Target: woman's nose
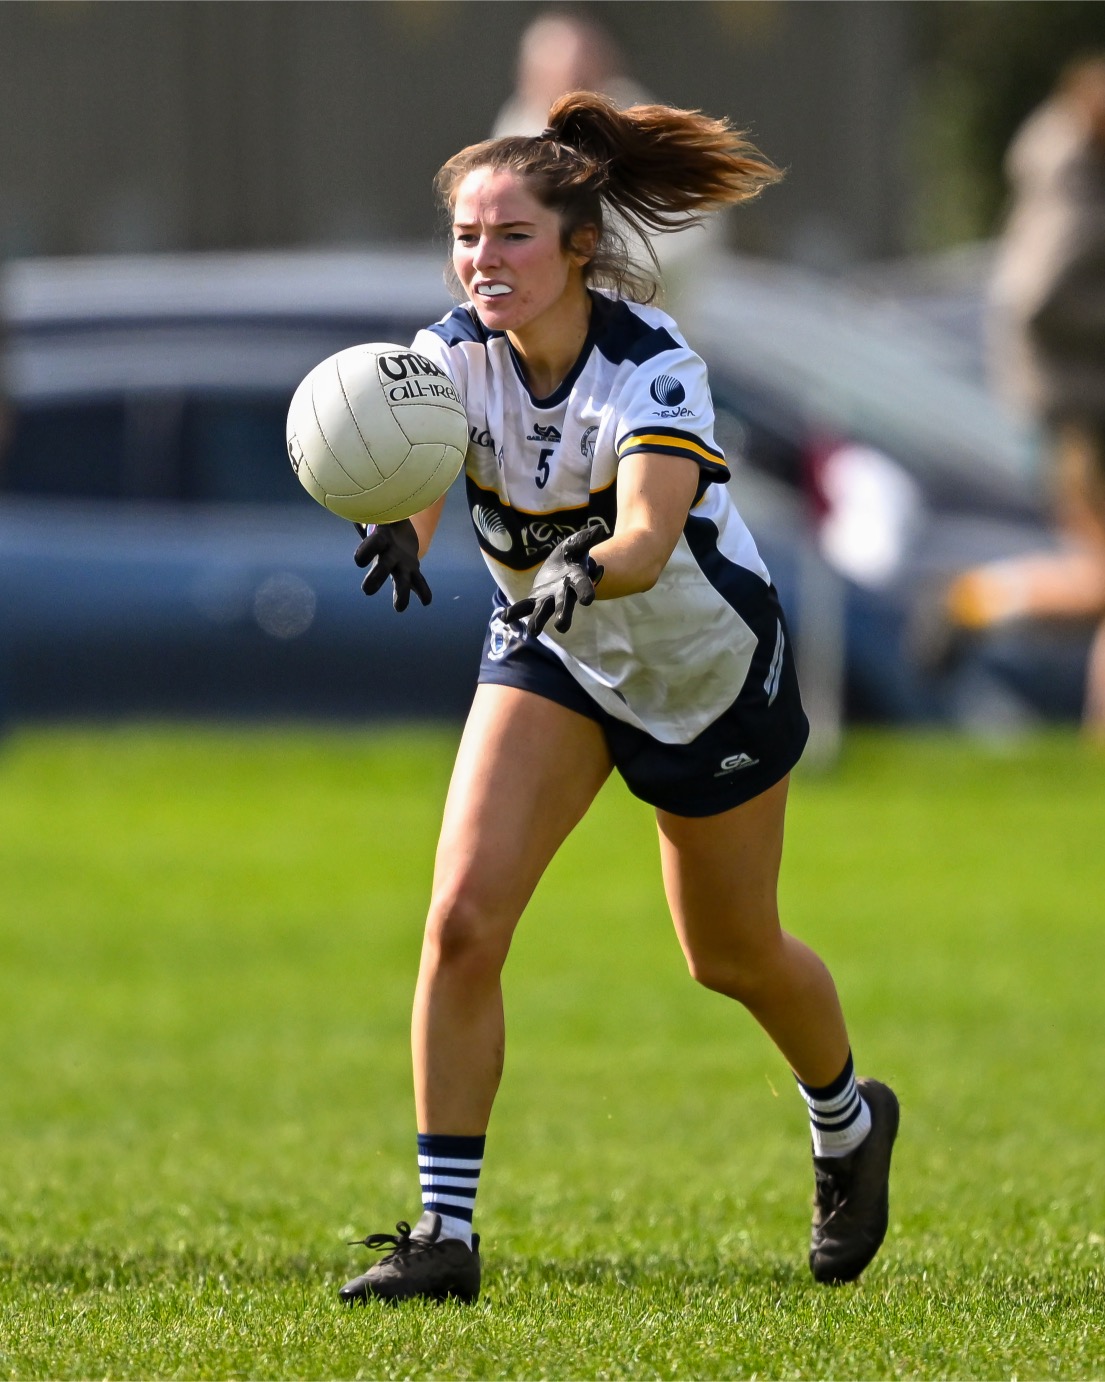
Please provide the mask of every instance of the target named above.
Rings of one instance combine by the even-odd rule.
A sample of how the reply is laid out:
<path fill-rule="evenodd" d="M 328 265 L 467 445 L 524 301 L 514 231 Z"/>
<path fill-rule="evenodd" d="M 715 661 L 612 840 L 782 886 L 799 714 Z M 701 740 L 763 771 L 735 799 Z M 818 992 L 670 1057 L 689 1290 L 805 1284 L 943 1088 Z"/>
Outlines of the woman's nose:
<path fill-rule="evenodd" d="M 499 256 L 494 240 L 489 237 L 484 236 L 479 239 L 471 260 L 477 269 L 482 269 L 498 263 Z"/>

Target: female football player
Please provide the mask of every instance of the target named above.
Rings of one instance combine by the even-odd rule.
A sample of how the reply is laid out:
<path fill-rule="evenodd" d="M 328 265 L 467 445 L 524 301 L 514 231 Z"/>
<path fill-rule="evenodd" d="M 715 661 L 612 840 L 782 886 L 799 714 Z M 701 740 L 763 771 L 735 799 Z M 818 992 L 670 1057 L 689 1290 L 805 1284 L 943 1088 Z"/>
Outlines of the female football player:
<path fill-rule="evenodd" d="M 444 811 L 412 1019 L 422 1217 L 362 1241 L 387 1254 L 341 1290 L 342 1299 L 478 1296 L 481 1258 L 471 1223 L 489 1116 L 502 1072 L 505 1036 L 500 976 L 515 927 L 542 873 L 614 768 L 656 814 L 663 881 L 672 917 L 693 978 L 745 1006 L 780 1049 L 810 1110 L 816 1190 L 809 1266 L 819 1282 L 854 1280 L 877 1252 L 887 1228 L 890 1154 L 898 1126 L 898 1101 L 886 1085 L 856 1076 L 835 983 L 819 957 L 780 927 L 776 898 L 789 774 L 808 737 L 785 620 L 767 570 L 725 484 L 730 474 L 715 441 L 707 372 L 670 317 L 651 305 L 647 275 L 627 261 L 617 227 L 645 236 L 751 197 L 780 175 L 724 121 L 656 104 L 621 110 L 603 96 L 574 92 L 557 101 L 542 134 L 490 140 L 462 150 L 441 168 L 436 183 L 452 226 L 452 267 L 467 300 L 412 343 L 453 380 L 472 427 L 465 482 L 477 540 L 499 592 Z M 412 520 L 375 527 L 355 553 L 370 595 L 392 578 L 396 607 L 431 596 L 420 568 L 441 504 Z"/>

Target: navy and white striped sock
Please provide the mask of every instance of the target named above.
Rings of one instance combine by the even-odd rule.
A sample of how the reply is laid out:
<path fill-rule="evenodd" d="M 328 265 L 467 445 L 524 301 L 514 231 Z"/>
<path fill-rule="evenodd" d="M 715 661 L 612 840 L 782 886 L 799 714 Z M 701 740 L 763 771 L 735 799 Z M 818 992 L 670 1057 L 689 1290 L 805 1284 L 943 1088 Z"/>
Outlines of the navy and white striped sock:
<path fill-rule="evenodd" d="M 871 1127 L 870 1112 L 857 1087 L 852 1056 L 850 1051 L 847 1062 L 840 1076 L 826 1087 L 817 1088 L 808 1086 L 798 1081 L 799 1089 L 809 1109 L 814 1157 L 842 1157 L 850 1153 L 863 1141 Z"/>
<path fill-rule="evenodd" d="M 442 1220 L 441 1238 L 459 1239 L 471 1247 L 473 1211 L 486 1140 L 484 1136 L 418 1134 L 418 1162 L 424 1209 L 439 1214 Z"/>

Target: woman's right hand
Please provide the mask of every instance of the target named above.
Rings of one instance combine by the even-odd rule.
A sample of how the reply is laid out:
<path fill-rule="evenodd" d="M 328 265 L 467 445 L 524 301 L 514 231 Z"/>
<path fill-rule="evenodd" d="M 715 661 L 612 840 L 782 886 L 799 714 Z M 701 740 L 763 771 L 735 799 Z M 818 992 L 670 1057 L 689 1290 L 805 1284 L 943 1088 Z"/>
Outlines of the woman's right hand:
<path fill-rule="evenodd" d="M 420 570 L 418 533 L 409 518 L 394 523 L 373 525 L 367 529 L 357 524 L 362 540 L 354 555 L 356 566 L 370 568 L 362 583 L 362 589 L 367 596 L 377 593 L 390 575 L 393 585 L 393 607 L 398 613 L 407 609 L 412 589 L 424 607 L 431 602 L 432 592 Z"/>

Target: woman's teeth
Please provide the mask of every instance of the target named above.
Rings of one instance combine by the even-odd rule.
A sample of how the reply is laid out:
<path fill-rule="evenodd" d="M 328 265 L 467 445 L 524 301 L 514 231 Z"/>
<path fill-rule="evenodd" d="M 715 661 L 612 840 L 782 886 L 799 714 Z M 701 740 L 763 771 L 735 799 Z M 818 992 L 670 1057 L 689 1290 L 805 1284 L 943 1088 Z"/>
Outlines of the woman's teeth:
<path fill-rule="evenodd" d="M 512 291 L 508 285 L 500 283 L 493 284 L 482 284 L 477 286 L 477 293 L 486 296 L 498 296 L 507 294 Z"/>

